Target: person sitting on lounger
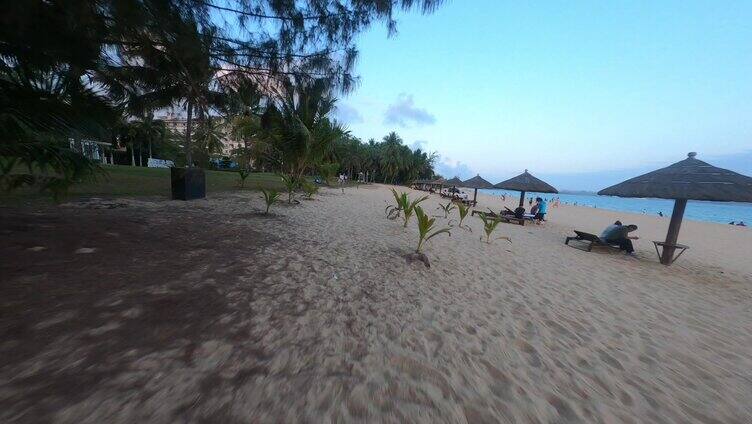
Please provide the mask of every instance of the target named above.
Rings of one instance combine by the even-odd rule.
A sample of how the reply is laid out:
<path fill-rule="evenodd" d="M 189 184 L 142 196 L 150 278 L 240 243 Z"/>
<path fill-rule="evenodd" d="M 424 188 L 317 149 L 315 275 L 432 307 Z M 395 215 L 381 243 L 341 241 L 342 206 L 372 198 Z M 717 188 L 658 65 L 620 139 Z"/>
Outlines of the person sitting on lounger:
<path fill-rule="evenodd" d="M 600 239 L 609 244 L 618 244 L 621 250 L 625 250 L 627 254 L 632 255 L 634 251 L 632 239 L 637 239 L 637 237 L 631 237 L 627 234 L 634 231 L 638 228 L 636 225 L 623 225 L 618 219 L 615 223 L 606 227 L 600 236 Z"/>

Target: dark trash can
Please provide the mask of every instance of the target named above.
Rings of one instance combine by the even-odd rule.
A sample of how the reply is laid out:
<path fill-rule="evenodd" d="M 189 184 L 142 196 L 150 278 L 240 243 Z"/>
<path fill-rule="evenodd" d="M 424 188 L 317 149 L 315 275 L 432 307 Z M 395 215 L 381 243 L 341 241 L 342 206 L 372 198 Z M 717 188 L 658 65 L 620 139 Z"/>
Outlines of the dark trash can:
<path fill-rule="evenodd" d="M 171 170 L 171 188 L 173 200 L 189 200 L 205 198 L 206 184 L 205 171 L 201 168 L 179 168 L 173 167 Z"/>

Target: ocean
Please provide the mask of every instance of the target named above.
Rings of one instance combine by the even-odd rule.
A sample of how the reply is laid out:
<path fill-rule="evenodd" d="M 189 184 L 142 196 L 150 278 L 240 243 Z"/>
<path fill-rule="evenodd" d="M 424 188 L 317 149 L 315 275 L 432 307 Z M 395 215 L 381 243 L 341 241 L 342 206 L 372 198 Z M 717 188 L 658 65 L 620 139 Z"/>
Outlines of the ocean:
<path fill-rule="evenodd" d="M 526 193 L 526 198 L 533 196 L 548 199 L 559 197 L 562 204 L 574 205 L 641 214 L 657 215 L 661 213 L 665 216 L 670 216 L 672 212 L 674 201 L 665 199 L 641 198 L 626 198 L 581 194 L 548 194 Z M 752 203 L 693 201 L 689 200 L 685 212 L 684 219 L 712 222 L 727 224 L 732 221 L 743 221 L 748 225 L 752 225 Z M 518 199 L 519 192 L 494 189 L 488 190 L 478 190 L 486 194 L 498 196 L 502 194 Z M 530 208 L 526 200 L 525 207 Z"/>

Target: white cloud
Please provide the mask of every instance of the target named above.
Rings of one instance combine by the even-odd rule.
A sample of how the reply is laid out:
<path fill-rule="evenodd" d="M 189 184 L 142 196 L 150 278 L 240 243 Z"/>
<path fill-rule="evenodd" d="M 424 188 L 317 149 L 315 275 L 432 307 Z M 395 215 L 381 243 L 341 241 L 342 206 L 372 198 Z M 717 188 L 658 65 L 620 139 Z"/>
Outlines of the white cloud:
<path fill-rule="evenodd" d="M 364 122 L 363 117 L 357 109 L 345 103 L 339 102 L 335 108 L 334 115 L 337 120 L 346 124 L 355 124 Z"/>
<path fill-rule="evenodd" d="M 455 161 L 448 157 L 439 157 L 435 166 L 435 172 L 447 179 L 452 178 L 456 176 L 463 180 L 467 179 L 475 175 L 469 166 L 459 161 Z"/>
<path fill-rule="evenodd" d="M 419 125 L 428 125 L 436 123 L 436 118 L 426 110 L 415 106 L 413 96 L 405 93 L 401 93 L 395 102 L 389 105 L 386 111 L 384 120 L 385 124 L 392 124 L 407 128 L 412 124 Z"/>

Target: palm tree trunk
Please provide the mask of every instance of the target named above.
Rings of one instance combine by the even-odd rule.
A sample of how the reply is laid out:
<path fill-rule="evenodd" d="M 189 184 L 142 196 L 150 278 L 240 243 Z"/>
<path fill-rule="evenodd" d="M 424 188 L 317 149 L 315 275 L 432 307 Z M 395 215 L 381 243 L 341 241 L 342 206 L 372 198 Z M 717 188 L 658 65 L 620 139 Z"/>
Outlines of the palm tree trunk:
<path fill-rule="evenodd" d="M 186 130 L 185 139 L 186 143 L 185 148 L 187 167 L 192 167 L 191 141 L 191 135 L 192 113 L 192 102 L 188 100 L 187 105 L 187 113 Z"/>
<path fill-rule="evenodd" d="M 152 142 L 150 138 L 148 146 L 149 150 L 149 157 L 151 160 L 152 156 Z"/>
<path fill-rule="evenodd" d="M 131 146 L 131 166 L 135 166 L 135 147 L 132 143 Z"/>
<path fill-rule="evenodd" d="M 138 166 L 141 167 L 143 166 L 142 159 L 142 147 L 140 146 L 139 145 Z"/>

